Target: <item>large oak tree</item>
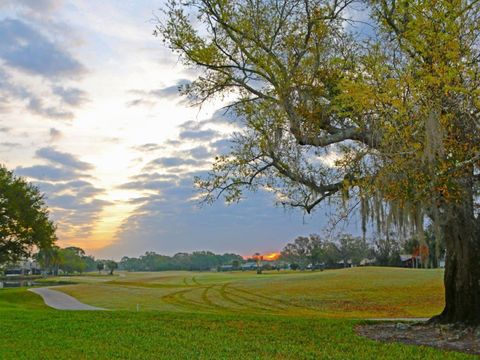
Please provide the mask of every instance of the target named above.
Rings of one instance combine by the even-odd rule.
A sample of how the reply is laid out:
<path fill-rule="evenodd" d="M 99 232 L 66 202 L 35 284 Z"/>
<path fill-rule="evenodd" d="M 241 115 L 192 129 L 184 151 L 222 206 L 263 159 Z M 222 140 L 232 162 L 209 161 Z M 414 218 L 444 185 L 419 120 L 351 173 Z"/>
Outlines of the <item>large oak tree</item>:
<path fill-rule="evenodd" d="M 167 21 L 155 29 L 187 65 L 201 69 L 203 73 L 183 91 L 198 103 L 219 95 L 236 95 L 237 101 L 229 107 L 244 125 L 241 133 L 237 134 L 231 154 L 217 158 L 209 177 L 196 181 L 209 201 L 223 194 L 229 202 L 239 200 L 244 189 L 254 190 L 260 187 L 275 191 L 280 202 L 310 212 L 323 201 L 336 199 L 346 207 L 359 204 L 364 229 L 368 221 L 376 223 L 379 232 L 387 234 L 393 229 L 400 233 L 416 228 L 423 243 L 423 225 L 430 221 L 447 246 L 445 279 L 446 306 L 438 321 L 480 323 L 480 229 L 477 203 L 480 159 L 479 100 L 479 26 L 480 2 L 472 0 L 380 0 L 364 1 L 342 0 L 195 0 L 177 1 L 171 0 L 166 11 Z M 366 25 L 347 16 L 363 5 L 370 15 Z M 361 25 L 365 31 L 353 31 Z"/>

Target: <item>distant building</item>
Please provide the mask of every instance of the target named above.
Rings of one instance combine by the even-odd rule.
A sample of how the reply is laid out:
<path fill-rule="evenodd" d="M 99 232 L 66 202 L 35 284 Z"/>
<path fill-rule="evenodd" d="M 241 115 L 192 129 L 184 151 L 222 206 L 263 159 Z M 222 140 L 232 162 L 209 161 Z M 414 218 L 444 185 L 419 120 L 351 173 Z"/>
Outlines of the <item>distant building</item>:
<path fill-rule="evenodd" d="M 371 266 L 375 265 L 376 261 L 375 259 L 370 259 L 366 258 L 362 260 L 361 260 L 359 264 L 359 266 Z"/>
<path fill-rule="evenodd" d="M 401 254 L 400 257 L 402 264 L 403 267 L 412 268 L 416 268 L 421 266 L 421 257 L 419 256 L 415 256 L 408 254 Z"/>
<path fill-rule="evenodd" d="M 257 263 L 255 262 L 248 262 L 246 263 L 241 265 L 241 270 L 245 271 L 250 270 L 256 270 L 257 268 Z"/>
<path fill-rule="evenodd" d="M 40 268 L 39 264 L 35 261 L 27 260 L 23 260 L 13 264 L 9 265 L 5 268 L 4 273 L 6 277 L 13 277 L 31 275 L 37 275 L 41 274 Z"/>
<path fill-rule="evenodd" d="M 337 262 L 336 266 L 333 267 L 338 268 L 349 268 L 353 267 L 353 264 L 351 260 L 347 260 L 346 264 L 342 259 L 341 261 Z M 331 268 L 334 266 L 329 267 Z"/>
<path fill-rule="evenodd" d="M 217 271 L 222 272 L 231 271 L 235 270 L 234 269 L 233 265 L 222 265 L 217 267 Z"/>

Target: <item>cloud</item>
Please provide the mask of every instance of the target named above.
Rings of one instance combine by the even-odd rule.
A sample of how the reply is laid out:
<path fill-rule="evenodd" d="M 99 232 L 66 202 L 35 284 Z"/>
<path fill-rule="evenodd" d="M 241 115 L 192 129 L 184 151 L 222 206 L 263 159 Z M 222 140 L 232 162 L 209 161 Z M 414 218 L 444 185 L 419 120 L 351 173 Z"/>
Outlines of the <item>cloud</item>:
<path fill-rule="evenodd" d="M 164 148 L 164 146 L 154 143 L 148 143 L 141 145 L 132 147 L 132 149 L 142 152 L 146 152 L 145 153 L 156 151 Z"/>
<path fill-rule="evenodd" d="M 142 181 L 156 181 L 160 179 L 161 180 L 175 181 L 179 179 L 179 175 L 173 174 L 169 174 L 149 173 L 141 173 L 130 178 L 132 179 Z"/>
<path fill-rule="evenodd" d="M 43 192 L 47 194 L 46 201 L 51 210 L 54 219 L 59 227 L 59 238 L 68 233 L 67 237 L 88 237 L 92 231 L 104 208 L 112 203 L 98 198 L 98 196 L 105 193 L 105 189 L 98 188 L 88 181 L 74 178 L 72 181 L 65 181 L 65 178 L 51 178 L 33 182 Z"/>
<path fill-rule="evenodd" d="M 223 124 L 234 125 L 240 128 L 244 126 L 241 121 L 241 120 L 235 113 L 231 108 L 224 107 L 215 111 L 211 117 L 203 120 L 199 122 L 199 126 L 210 125 L 225 125 Z"/>
<path fill-rule="evenodd" d="M 55 207 L 59 207 L 65 209 L 76 209 L 78 205 L 77 202 L 77 197 L 73 195 L 69 195 L 65 194 L 64 195 L 52 196 L 49 197 L 49 201 L 48 202 L 50 206 Z"/>
<path fill-rule="evenodd" d="M 206 124 L 204 120 L 202 121 L 196 121 L 190 120 L 183 123 L 179 126 L 180 133 L 179 135 L 179 139 L 184 140 L 197 140 L 205 142 L 211 140 L 216 137 L 220 136 L 220 133 L 212 129 L 203 129 L 204 125 Z"/>
<path fill-rule="evenodd" d="M 172 147 L 176 147 L 181 145 L 182 143 L 181 141 L 174 139 L 169 139 L 165 141 L 164 144 Z"/>
<path fill-rule="evenodd" d="M 327 220 L 322 218 L 309 224 L 302 220 L 302 215 L 298 213 L 286 213 L 281 209 L 273 207 L 272 194 L 257 192 L 253 198 L 229 207 L 220 201 L 212 205 L 199 208 L 193 183 L 193 177 L 205 175 L 205 172 L 193 172 L 177 177 L 173 182 L 156 179 L 157 174 L 143 174 L 138 176 L 137 180 L 142 177 L 143 181 L 131 182 L 126 187 L 137 190 L 146 189 L 156 191 L 131 201 L 139 207 L 123 222 L 118 233 L 118 242 L 103 251 L 120 256 L 127 254 L 141 254 L 145 249 L 171 254 L 181 251 L 190 251 L 202 249 L 247 254 L 254 251 L 278 251 L 284 243 L 290 241 L 300 234 L 318 233 Z"/>
<path fill-rule="evenodd" d="M 175 85 L 149 91 L 149 94 L 156 97 L 163 98 L 170 98 L 168 99 L 176 98 L 180 96 L 180 90 L 187 86 L 192 82 L 186 79 L 179 79 Z"/>
<path fill-rule="evenodd" d="M 209 144 L 213 147 L 215 155 L 226 155 L 230 153 L 234 144 L 232 140 L 226 139 L 222 139 Z"/>
<path fill-rule="evenodd" d="M 195 131 L 200 130 L 201 126 L 202 128 L 202 123 L 203 122 L 190 120 L 180 124 L 178 128 L 183 131 Z"/>
<path fill-rule="evenodd" d="M 0 3 L 0 8 L 8 6 L 21 6 L 35 11 L 48 12 L 56 9 L 62 4 L 63 0 L 3 0 Z"/>
<path fill-rule="evenodd" d="M 77 192 L 77 197 L 84 198 L 90 198 L 95 197 L 101 194 L 105 193 L 105 189 L 98 188 L 94 186 L 89 182 L 82 180 L 75 180 L 68 183 L 66 184 L 70 188 L 75 188 Z"/>
<path fill-rule="evenodd" d="M 95 168 L 92 165 L 80 160 L 75 156 L 69 153 L 59 151 L 52 147 L 44 147 L 36 151 L 36 157 L 48 161 L 48 165 L 36 165 L 28 167 L 17 167 L 14 173 L 33 179 L 33 183 L 46 195 L 46 203 L 51 210 L 52 216 L 59 228 L 58 235 L 60 239 L 69 239 L 90 236 L 105 207 L 111 205 L 111 202 L 98 198 L 106 193 L 105 189 L 94 185 L 91 181 L 92 176 L 87 173 Z M 51 133 L 56 136 L 58 130 L 51 128 Z"/>
<path fill-rule="evenodd" d="M 30 97 L 27 108 L 31 111 L 39 115 L 49 118 L 58 119 L 69 120 L 73 119 L 74 115 L 71 111 L 67 111 L 60 108 L 52 107 L 53 106 L 45 107 L 44 102 L 39 98 L 30 93 L 30 94 L 26 93 L 27 97 Z"/>
<path fill-rule="evenodd" d="M 71 236 L 84 238 L 90 236 L 105 207 L 110 205 L 113 203 L 99 199 L 86 200 L 74 195 L 60 195 L 47 199 L 47 203 L 53 210 L 54 218 L 59 225 L 59 230 L 60 234 L 67 233 Z"/>
<path fill-rule="evenodd" d="M 25 103 L 28 110 L 38 115 L 52 119 L 69 120 L 73 118 L 74 114 L 70 111 L 65 110 L 60 107 L 49 106 L 45 106 L 43 100 L 24 86 L 13 83 L 10 77 L 0 68 L 0 107 L 7 108 L 13 99 Z"/>
<path fill-rule="evenodd" d="M 91 164 L 81 161 L 71 154 L 67 153 L 60 152 L 50 147 L 45 147 L 36 151 L 36 155 L 41 158 L 45 159 L 53 163 L 56 163 L 68 168 L 79 170 L 90 170 L 94 168 Z"/>
<path fill-rule="evenodd" d="M 131 181 L 118 186 L 119 189 L 142 190 L 154 190 L 158 191 L 165 188 L 169 187 L 174 186 L 180 181 L 180 177 L 175 174 L 144 173 L 131 177 Z M 138 202 L 138 199 L 134 201 Z"/>
<path fill-rule="evenodd" d="M 21 20 L 8 18 L 0 21 L 0 57 L 4 60 L 7 65 L 31 74 L 40 75 L 48 78 L 52 77 L 67 76 L 77 76 L 85 72 L 85 68 L 66 51 L 29 25 Z"/>
<path fill-rule="evenodd" d="M 206 129 L 208 130 L 187 130 L 180 132 L 179 137 L 180 139 L 185 140 L 192 140 L 207 141 L 211 140 L 216 137 L 220 135 L 219 134 L 216 130 Z"/>
<path fill-rule="evenodd" d="M 81 89 L 73 88 L 67 88 L 60 86 L 54 86 L 53 89 L 53 93 L 57 95 L 61 98 L 63 102 L 71 106 L 77 107 L 86 102 L 87 100 L 87 93 Z"/>
<path fill-rule="evenodd" d="M 164 168 L 168 168 L 184 166 L 195 166 L 204 165 L 206 162 L 198 160 L 180 157 L 162 157 L 151 161 L 147 164 L 146 169 L 154 169 L 159 167 Z"/>
<path fill-rule="evenodd" d="M 64 192 L 73 193 L 80 198 L 91 198 L 98 195 L 105 193 L 105 189 L 101 189 L 96 187 L 91 183 L 87 181 L 83 180 L 73 180 L 71 181 L 56 182 L 46 181 L 35 181 L 34 184 L 38 186 L 40 189 L 48 194 L 59 194 Z"/>
<path fill-rule="evenodd" d="M 19 143 L 13 142 L 2 142 L 1 141 L 0 146 L 3 147 L 11 149 L 16 148 L 23 146 Z"/>
<path fill-rule="evenodd" d="M 50 128 L 49 132 L 50 138 L 50 142 L 55 142 L 59 140 L 63 137 L 63 135 L 61 131 L 54 128 Z"/>
<path fill-rule="evenodd" d="M 167 180 L 163 180 L 159 179 L 160 180 L 140 181 L 134 181 L 123 184 L 119 186 L 120 189 L 139 190 L 155 190 L 157 191 L 165 188 L 168 184 L 172 184 L 172 182 Z"/>
<path fill-rule="evenodd" d="M 36 156 L 49 161 L 53 165 L 36 165 L 28 167 L 16 167 L 15 172 L 21 176 L 26 176 L 37 180 L 41 180 L 53 182 L 75 181 L 64 185 L 67 187 L 84 188 L 90 184 L 78 179 L 92 177 L 84 172 L 94 169 L 91 164 L 81 161 L 71 154 L 58 151 L 50 147 L 45 147 L 36 151 Z M 91 189 L 84 190 L 86 195 L 96 194 L 98 191 Z"/>
<path fill-rule="evenodd" d="M 195 159 L 206 159 L 211 157 L 211 154 L 209 150 L 204 146 L 198 146 L 196 147 L 191 149 L 187 151 L 188 154 Z"/>
<path fill-rule="evenodd" d="M 79 174 L 73 169 L 68 169 L 47 165 L 36 165 L 29 167 L 18 167 L 15 169 L 15 173 L 21 176 L 29 177 L 34 179 L 43 180 L 59 181 L 66 180 L 72 180 L 78 178 Z"/>
<path fill-rule="evenodd" d="M 143 106 L 151 106 L 155 105 L 155 102 L 144 99 L 139 98 L 127 102 L 126 104 L 128 107 Z"/>
<path fill-rule="evenodd" d="M 96 212 L 105 206 L 112 203 L 102 200 L 96 199 L 89 201 L 85 201 L 85 199 L 76 195 L 63 194 L 56 196 L 49 196 L 48 202 L 49 206 L 53 207 L 57 207 L 68 210 L 73 210 L 83 212 L 87 211 L 91 212 L 94 211 Z"/>
<path fill-rule="evenodd" d="M 159 99 L 180 99 L 180 90 L 189 85 L 192 81 L 185 79 L 179 79 L 175 85 L 165 87 L 157 89 L 149 90 L 130 90 L 129 92 L 138 96 L 137 98 L 126 103 L 128 106 L 151 105 L 155 104 L 155 101 Z"/>

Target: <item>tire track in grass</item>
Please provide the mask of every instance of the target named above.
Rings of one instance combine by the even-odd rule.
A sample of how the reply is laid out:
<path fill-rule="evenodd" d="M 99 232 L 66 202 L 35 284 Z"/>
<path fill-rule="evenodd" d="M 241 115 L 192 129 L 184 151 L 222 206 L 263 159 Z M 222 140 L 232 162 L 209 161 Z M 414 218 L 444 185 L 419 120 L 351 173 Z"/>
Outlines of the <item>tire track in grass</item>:
<path fill-rule="evenodd" d="M 167 303 L 174 305 L 178 305 L 182 302 L 177 298 L 178 293 L 185 291 L 190 291 L 188 290 L 180 290 L 182 291 L 177 291 L 169 293 L 165 295 L 161 296 L 161 300 L 165 301 Z"/>
<path fill-rule="evenodd" d="M 252 293 L 248 291 L 231 286 L 231 283 L 227 283 L 221 286 L 216 284 L 208 286 L 197 286 L 192 288 L 179 290 L 163 296 L 160 298 L 167 303 L 182 308 L 185 310 L 210 312 L 229 311 L 237 313 L 247 310 L 257 313 L 262 312 L 276 313 L 288 311 L 287 302 Z M 221 298 L 226 301 L 225 305 L 219 304 L 212 301 L 209 297 L 209 293 L 217 291 Z M 197 301 L 191 298 L 185 297 L 195 291 L 201 291 L 200 297 L 201 301 Z M 297 305 L 296 308 L 308 309 Z M 279 304 L 275 304 L 276 300 Z M 220 288 L 215 287 L 220 286 Z"/>
<path fill-rule="evenodd" d="M 274 310 L 284 311 L 288 308 L 287 307 L 276 304 L 273 301 L 262 298 L 259 300 L 260 299 L 254 297 L 254 294 L 247 294 L 248 296 L 242 294 L 243 295 L 240 295 L 238 289 L 237 289 L 233 287 L 229 287 L 228 289 L 231 295 L 244 300 L 251 303 L 255 304 L 255 306 L 266 310 L 276 311 Z"/>
<path fill-rule="evenodd" d="M 317 310 L 315 309 L 295 304 L 289 301 L 275 298 L 245 290 L 231 285 L 232 283 L 207 285 L 203 285 L 193 276 L 190 283 L 185 276 L 183 279 L 183 284 L 179 287 L 188 286 L 189 288 L 176 291 L 161 297 L 162 300 L 169 304 L 190 310 L 201 311 L 224 311 L 226 310 L 234 312 L 249 310 L 255 312 L 269 312 L 274 313 L 285 312 L 292 307 L 304 310 Z M 217 292 L 226 303 L 224 304 L 215 303 L 211 298 L 212 294 Z M 196 297 L 193 291 L 202 291 L 199 295 L 199 300 L 190 298 Z"/>
<path fill-rule="evenodd" d="M 317 309 L 310 307 L 305 306 L 296 304 L 287 300 L 278 299 L 259 294 L 254 293 L 243 289 L 230 287 L 230 288 L 235 290 L 252 296 L 261 298 L 270 301 L 275 302 L 284 306 L 287 308 L 292 307 L 298 308 L 304 310 L 317 310 Z"/>
<path fill-rule="evenodd" d="M 214 308 L 222 310 L 229 310 L 230 308 L 224 306 L 219 304 L 214 303 L 208 296 L 208 293 L 215 290 L 215 288 L 214 290 L 215 285 L 211 285 L 211 286 L 206 287 L 202 293 L 202 299 L 205 303 Z"/>
<path fill-rule="evenodd" d="M 219 291 L 221 297 L 225 300 L 232 303 L 237 305 L 243 308 L 245 308 L 246 304 L 244 303 L 239 302 L 234 299 L 233 300 L 225 290 L 226 288 L 229 284 L 227 283 L 222 286 Z"/>
<path fill-rule="evenodd" d="M 184 297 L 184 293 L 189 292 L 194 290 L 192 289 L 187 289 L 185 290 L 181 290 L 170 293 L 161 297 L 162 300 L 167 303 L 173 305 L 190 309 L 192 308 L 192 304 L 190 302 L 186 301 Z M 198 307 L 193 307 L 196 308 Z"/>
<path fill-rule="evenodd" d="M 245 297 L 239 296 L 230 292 L 227 291 L 227 287 L 231 284 L 227 283 L 222 286 L 220 290 L 220 294 L 224 299 L 241 307 L 246 309 L 256 311 L 253 309 L 256 309 L 262 311 L 262 312 L 266 310 L 268 311 L 272 309 L 270 309 L 265 307 L 258 303 L 256 303 Z M 237 298 L 247 300 L 247 303 L 238 301 Z"/>
<path fill-rule="evenodd" d="M 206 287 L 204 289 L 201 296 L 204 303 L 213 308 L 220 310 L 230 310 L 231 308 L 215 303 L 208 297 L 209 292 L 215 291 L 215 286 L 216 288 L 217 284 L 213 284 Z M 205 286 L 198 282 L 198 281 L 195 276 L 192 276 L 192 281 L 195 285 L 200 286 Z"/>
<path fill-rule="evenodd" d="M 211 305 L 207 303 L 197 301 L 185 297 L 187 293 L 190 293 L 196 290 L 202 289 L 201 287 L 197 287 L 192 289 L 180 290 L 163 296 L 161 299 L 166 302 L 170 304 L 178 306 L 191 310 L 199 311 L 200 310 L 205 311 L 205 310 L 209 311 L 217 309 L 216 308 L 215 304 Z M 202 298 L 203 301 L 203 295 Z"/>
<path fill-rule="evenodd" d="M 185 297 L 185 296 L 187 293 L 191 293 L 195 290 L 196 290 L 200 289 L 199 288 L 186 292 L 188 291 L 180 292 L 178 295 L 178 297 L 181 301 L 194 307 L 199 307 L 210 308 L 210 306 L 208 306 L 208 304 L 191 299 Z"/>

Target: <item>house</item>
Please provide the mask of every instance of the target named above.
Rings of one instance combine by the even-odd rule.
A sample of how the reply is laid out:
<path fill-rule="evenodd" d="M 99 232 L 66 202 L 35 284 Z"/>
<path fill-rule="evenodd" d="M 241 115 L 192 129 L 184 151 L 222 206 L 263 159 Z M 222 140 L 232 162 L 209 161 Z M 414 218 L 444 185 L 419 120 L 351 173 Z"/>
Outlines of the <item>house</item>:
<path fill-rule="evenodd" d="M 353 264 L 351 260 L 347 260 L 346 264 L 344 260 L 342 260 L 338 262 L 337 261 L 336 265 L 332 265 L 328 268 L 349 268 L 353 267 Z"/>
<path fill-rule="evenodd" d="M 256 270 L 257 268 L 257 263 L 255 262 L 248 262 L 246 263 L 241 265 L 241 270 L 243 271 L 252 270 Z"/>
<path fill-rule="evenodd" d="M 421 257 L 419 256 L 415 256 L 408 254 L 401 254 L 400 257 L 402 264 L 403 267 L 412 268 L 416 268 L 421 266 Z"/>
<path fill-rule="evenodd" d="M 5 268 L 4 273 L 6 277 L 16 277 L 28 275 L 40 275 L 41 273 L 39 264 L 35 261 L 27 260 L 23 260 L 13 264 L 9 265 Z"/>
<path fill-rule="evenodd" d="M 376 259 L 372 259 L 364 258 L 364 259 L 360 261 L 359 266 L 371 266 L 375 265 L 376 261 Z"/>
<path fill-rule="evenodd" d="M 231 271 L 235 270 L 233 266 L 234 265 L 222 265 L 217 267 L 217 271 L 222 272 Z"/>

